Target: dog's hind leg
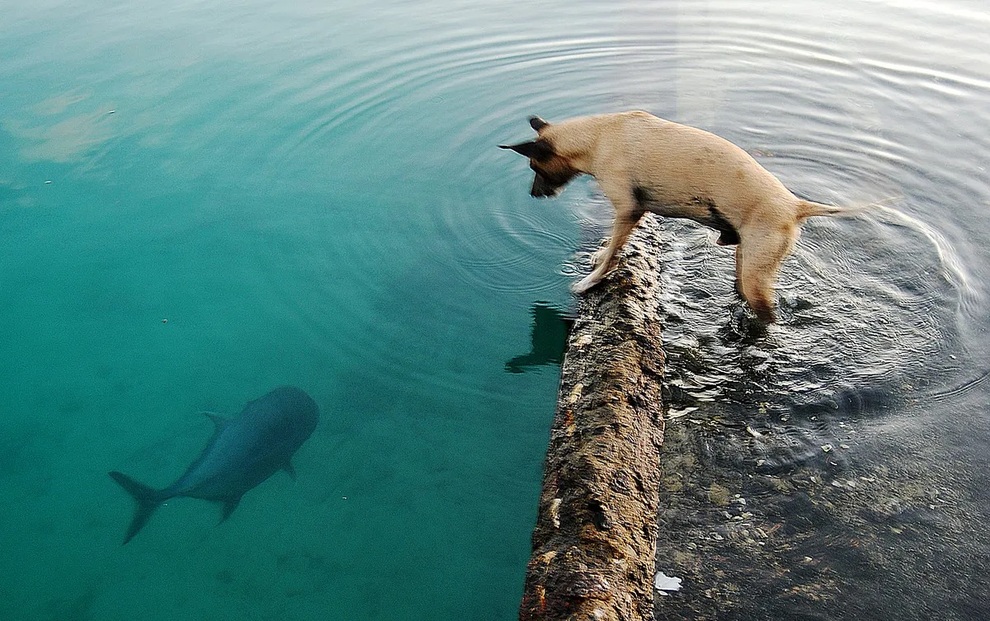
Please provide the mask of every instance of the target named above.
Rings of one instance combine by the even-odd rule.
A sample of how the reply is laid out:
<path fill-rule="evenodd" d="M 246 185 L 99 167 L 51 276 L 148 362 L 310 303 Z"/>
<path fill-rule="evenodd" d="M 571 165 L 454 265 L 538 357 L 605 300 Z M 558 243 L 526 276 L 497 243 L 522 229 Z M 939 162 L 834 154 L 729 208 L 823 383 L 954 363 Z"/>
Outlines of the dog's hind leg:
<path fill-rule="evenodd" d="M 794 243 L 796 231 L 792 226 L 779 229 L 742 235 L 740 244 L 737 250 L 737 286 L 742 296 L 758 318 L 770 324 L 776 320 L 774 308 L 776 304 L 774 289 L 780 265 L 789 253 Z"/>

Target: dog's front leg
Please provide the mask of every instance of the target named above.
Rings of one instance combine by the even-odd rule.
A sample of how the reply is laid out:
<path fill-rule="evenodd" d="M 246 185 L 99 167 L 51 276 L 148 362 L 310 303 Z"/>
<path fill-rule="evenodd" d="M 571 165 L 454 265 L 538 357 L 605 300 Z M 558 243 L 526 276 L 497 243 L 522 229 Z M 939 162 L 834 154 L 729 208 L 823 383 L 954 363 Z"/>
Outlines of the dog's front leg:
<path fill-rule="evenodd" d="M 605 248 L 598 251 L 593 255 L 594 268 L 592 272 L 572 287 L 572 291 L 577 294 L 582 294 L 600 282 L 605 275 L 612 269 L 617 251 L 623 246 L 637 223 L 643 215 L 642 211 L 634 209 L 622 212 L 618 211 L 614 222 L 612 235 Z"/>
<path fill-rule="evenodd" d="M 590 264 L 593 270 L 599 267 L 602 263 L 605 258 L 607 251 L 607 245 L 601 247 L 592 254 L 590 260 Z M 609 241 L 609 238 L 605 238 L 607 239 L 602 241 Z"/>

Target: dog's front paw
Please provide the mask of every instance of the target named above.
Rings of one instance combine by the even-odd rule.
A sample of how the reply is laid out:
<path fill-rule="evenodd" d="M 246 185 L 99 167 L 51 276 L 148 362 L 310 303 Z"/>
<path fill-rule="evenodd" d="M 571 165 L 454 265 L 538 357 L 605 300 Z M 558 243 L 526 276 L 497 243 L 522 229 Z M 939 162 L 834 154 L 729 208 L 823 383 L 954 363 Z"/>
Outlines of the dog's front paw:
<path fill-rule="evenodd" d="M 571 291 L 575 294 L 583 294 L 593 287 L 598 284 L 600 280 L 589 274 L 589 275 L 571 286 Z"/>
<path fill-rule="evenodd" d="M 608 249 L 607 247 L 602 247 L 593 253 L 590 258 L 590 263 L 593 270 L 598 268 L 602 264 L 606 257 Z"/>

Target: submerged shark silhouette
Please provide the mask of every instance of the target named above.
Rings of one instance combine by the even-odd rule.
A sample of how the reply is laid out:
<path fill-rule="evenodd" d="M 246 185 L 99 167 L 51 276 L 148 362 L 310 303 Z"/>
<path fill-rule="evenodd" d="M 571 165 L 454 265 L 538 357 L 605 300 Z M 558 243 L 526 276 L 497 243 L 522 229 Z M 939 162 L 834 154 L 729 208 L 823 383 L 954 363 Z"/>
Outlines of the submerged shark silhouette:
<path fill-rule="evenodd" d="M 177 497 L 191 497 L 223 503 L 221 523 L 227 519 L 237 506 L 242 495 L 282 469 L 296 478 L 290 459 L 296 451 L 311 435 L 320 419 L 318 407 L 311 397 L 298 388 L 287 386 L 278 388 L 259 398 L 248 403 L 237 417 L 230 419 L 207 413 L 216 425 L 215 433 L 201 454 L 174 483 L 159 491 L 117 471 L 112 471 L 108 474 L 135 499 L 137 507 L 123 543 L 128 543 L 143 527 L 156 509 L 167 500 Z"/>

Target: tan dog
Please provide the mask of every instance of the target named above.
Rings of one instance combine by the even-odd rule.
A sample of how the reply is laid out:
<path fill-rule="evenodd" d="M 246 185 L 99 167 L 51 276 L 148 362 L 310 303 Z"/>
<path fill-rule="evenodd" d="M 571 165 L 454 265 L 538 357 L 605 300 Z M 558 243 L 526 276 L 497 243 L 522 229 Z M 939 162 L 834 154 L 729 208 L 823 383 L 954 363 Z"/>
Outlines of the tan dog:
<path fill-rule="evenodd" d="M 530 194 L 535 197 L 555 196 L 568 181 L 582 173 L 593 175 L 616 212 L 611 240 L 592 258 L 593 272 L 573 286 L 574 293 L 583 293 L 598 283 L 612 269 L 617 250 L 622 247 L 638 220 L 648 211 L 667 217 L 688 218 L 720 231 L 719 245 L 736 245 L 736 288 L 759 318 L 767 322 L 774 322 L 774 286 L 780 265 L 800 234 L 799 226 L 807 217 L 847 214 L 848 210 L 799 199 L 743 149 L 709 132 L 664 120 L 640 110 L 571 119 L 554 125 L 534 116 L 529 123 L 539 134 L 537 140 L 509 146 L 499 145 L 528 157 L 535 177 Z"/>

